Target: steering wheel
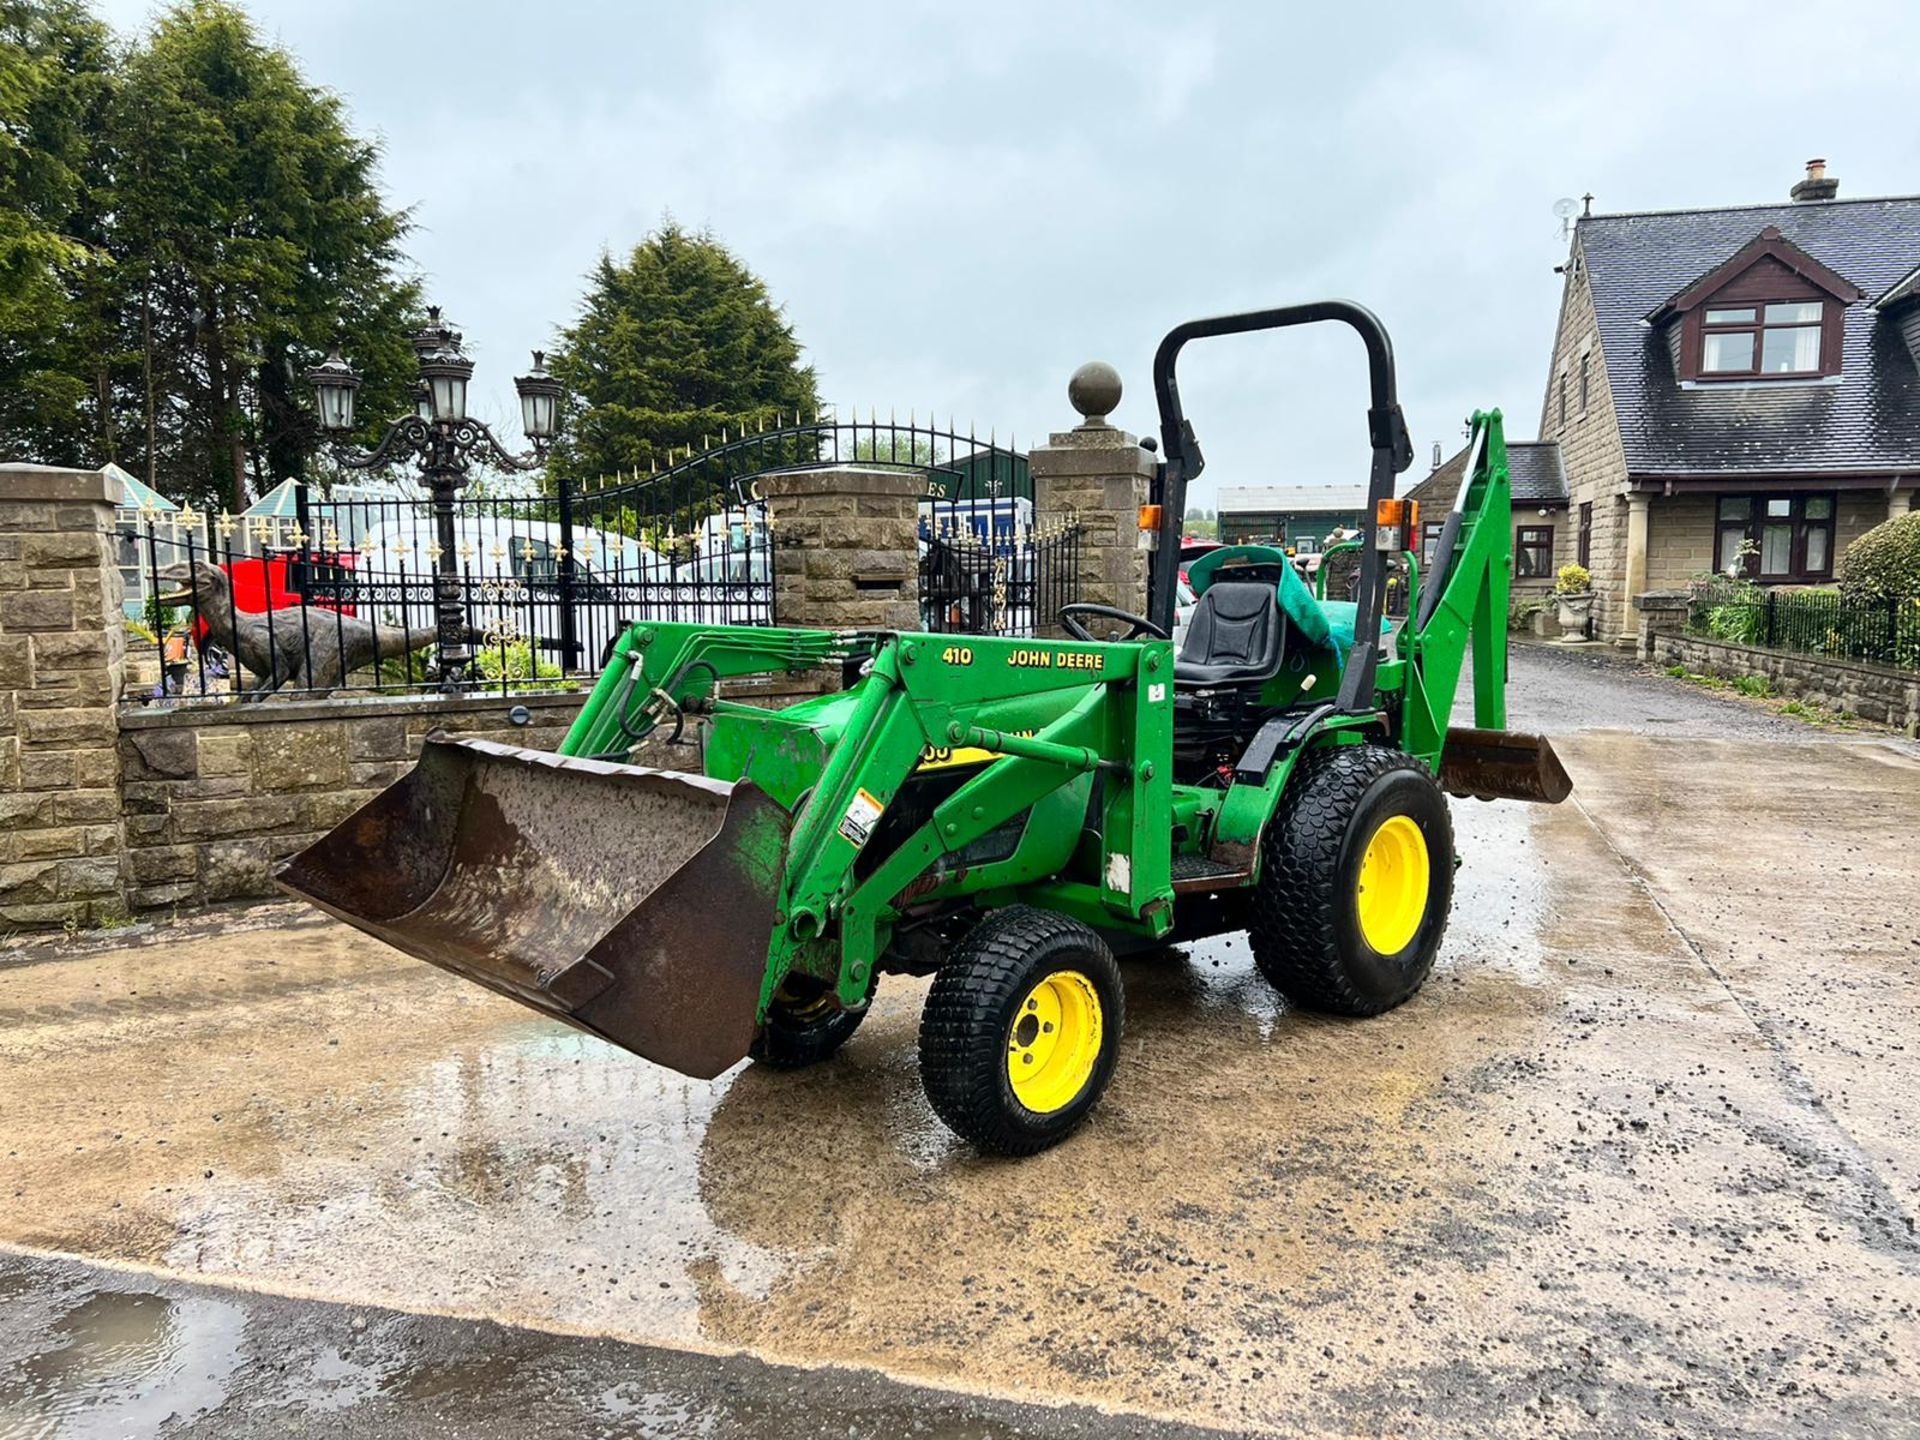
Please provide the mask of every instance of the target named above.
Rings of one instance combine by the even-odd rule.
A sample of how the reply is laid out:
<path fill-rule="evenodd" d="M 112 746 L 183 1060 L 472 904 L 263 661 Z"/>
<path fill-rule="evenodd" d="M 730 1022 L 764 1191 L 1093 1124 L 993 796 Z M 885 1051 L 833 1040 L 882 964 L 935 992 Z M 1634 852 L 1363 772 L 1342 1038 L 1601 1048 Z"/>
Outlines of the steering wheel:
<path fill-rule="evenodd" d="M 1122 622 L 1130 627 L 1127 633 L 1115 637 L 1120 643 L 1145 638 L 1170 639 L 1168 632 L 1147 618 L 1110 606 L 1085 602 L 1073 602 L 1062 607 L 1057 613 L 1058 622 L 1074 639 L 1101 644 L 1080 620 L 1082 616 L 1102 618 Z"/>

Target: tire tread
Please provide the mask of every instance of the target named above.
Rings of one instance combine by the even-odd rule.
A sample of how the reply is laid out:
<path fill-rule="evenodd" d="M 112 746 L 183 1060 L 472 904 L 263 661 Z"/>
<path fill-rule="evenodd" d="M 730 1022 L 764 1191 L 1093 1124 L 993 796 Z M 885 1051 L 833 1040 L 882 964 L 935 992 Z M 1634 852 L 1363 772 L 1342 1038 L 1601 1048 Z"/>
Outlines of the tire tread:
<path fill-rule="evenodd" d="M 1338 942 L 1339 907 L 1347 898 L 1328 879 L 1337 873 L 1340 851 L 1350 820 L 1367 789 L 1382 776 L 1406 768 L 1432 780 L 1424 764 L 1405 752 L 1377 743 L 1326 747 L 1304 755 L 1263 838 L 1262 874 L 1251 898 L 1249 938 L 1258 968 L 1275 987 L 1297 1004 L 1340 1015 L 1367 1016 L 1382 1013 L 1406 997 L 1383 999 L 1359 991 L 1341 957 Z M 1447 818 L 1446 861 L 1452 862 L 1451 824 Z"/>
<path fill-rule="evenodd" d="M 936 974 L 921 1018 L 919 1049 L 923 1084 L 930 1106 L 948 1127 L 979 1148 L 1008 1156 L 1030 1155 L 1055 1143 L 1066 1134 L 1033 1133 L 1010 1122 L 1000 1090 L 1005 1062 L 999 1015 L 1011 990 L 1030 984 L 1036 950 L 1068 942 L 1089 952 L 1094 969 L 1106 971 L 1101 1020 L 1117 1047 L 1124 1024 L 1124 1005 L 1117 966 L 1107 946 L 1088 926 L 1063 915 L 1027 906 L 1009 906 L 991 912 L 970 930 Z"/>

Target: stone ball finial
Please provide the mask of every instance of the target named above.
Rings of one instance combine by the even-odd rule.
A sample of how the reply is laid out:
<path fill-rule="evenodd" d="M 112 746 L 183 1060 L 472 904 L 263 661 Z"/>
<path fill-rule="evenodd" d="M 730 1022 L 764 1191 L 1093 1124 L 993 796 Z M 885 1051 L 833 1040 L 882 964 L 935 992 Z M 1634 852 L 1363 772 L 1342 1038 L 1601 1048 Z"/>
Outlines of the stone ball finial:
<path fill-rule="evenodd" d="M 1109 414 L 1117 407 L 1122 395 L 1122 380 L 1115 368 L 1103 361 L 1091 361 L 1078 368 L 1069 381 L 1068 396 L 1071 404 L 1084 418 L 1083 423 L 1089 426 L 1104 425 Z"/>

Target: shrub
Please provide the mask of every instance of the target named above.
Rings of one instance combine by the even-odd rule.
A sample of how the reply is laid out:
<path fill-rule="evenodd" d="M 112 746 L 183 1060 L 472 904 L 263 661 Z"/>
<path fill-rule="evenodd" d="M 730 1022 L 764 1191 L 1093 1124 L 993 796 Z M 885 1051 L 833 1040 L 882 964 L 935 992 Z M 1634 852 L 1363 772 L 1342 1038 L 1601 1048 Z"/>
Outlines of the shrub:
<path fill-rule="evenodd" d="M 1758 644 L 1764 625 L 1764 611 L 1758 604 L 1737 602 L 1711 606 L 1706 613 L 1706 629 L 1714 637 L 1736 644 Z"/>
<path fill-rule="evenodd" d="M 1761 674 L 1750 674 L 1737 678 L 1734 683 L 1735 690 L 1741 694 L 1753 697 L 1764 697 L 1772 694 L 1772 685 L 1769 677 Z"/>
<path fill-rule="evenodd" d="M 1841 557 L 1838 575 L 1839 590 L 1848 601 L 1854 603 L 1920 598 L 1920 510 L 1887 521 L 1854 540 Z"/>
<path fill-rule="evenodd" d="M 485 680 L 493 682 L 535 679 L 559 679 L 564 673 L 559 663 L 534 656 L 530 642 L 520 639 L 502 647 L 497 643 L 479 648 L 476 657 L 478 671 Z"/>
<path fill-rule="evenodd" d="M 1514 632 L 1525 633 L 1531 629 L 1533 618 L 1550 607 L 1546 600 L 1537 596 L 1515 601 L 1511 606 L 1509 617 L 1509 629 Z"/>
<path fill-rule="evenodd" d="M 1587 568 L 1578 564 L 1569 564 L 1559 568 L 1555 586 L 1555 594 L 1574 594 L 1588 592 L 1591 588 L 1591 573 Z"/>

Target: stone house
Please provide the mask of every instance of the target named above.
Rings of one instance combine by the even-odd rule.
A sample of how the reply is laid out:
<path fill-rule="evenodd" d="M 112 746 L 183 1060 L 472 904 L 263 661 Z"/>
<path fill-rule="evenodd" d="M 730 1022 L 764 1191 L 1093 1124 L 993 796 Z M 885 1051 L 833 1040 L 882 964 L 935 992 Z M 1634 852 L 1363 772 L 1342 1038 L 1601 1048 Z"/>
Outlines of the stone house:
<path fill-rule="evenodd" d="M 1575 558 L 1576 538 L 1567 524 L 1568 482 L 1557 442 L 1551 441 L 1509 441 L 1508 450 L 1512 505 L 1514 567 L 1511 594 L 1515 602 L 1550 592 L 1559 567 Z M 1463 476 L 1466 454 L 1464 447 L 1405 493 L 1420 504 L 1422 529 L 1420 555 L 1423 568 L 1431 563 L 1444 521 L 1453 504 Z"/>
<path fill-rule="evenodd" d="M 1557 444 L 1566 479 L 1572 545 L 1556 540 L 1556 560 L 1577 559 L 1594 573 L 1596 637 L 1622 640 L 1637 630 L 1633 596 L 1681 587 L 1699 572 L 1737 570 L 1766 587 L 1830 584 L 1836 559 L 1859 534 L 1908 509 L 1920 476 L 1920 196 L 1842 200 L 1822 161 L 1813 161 L 1785 204 L 1581 216 L 1574 227 L 1539 433 Z"/>

